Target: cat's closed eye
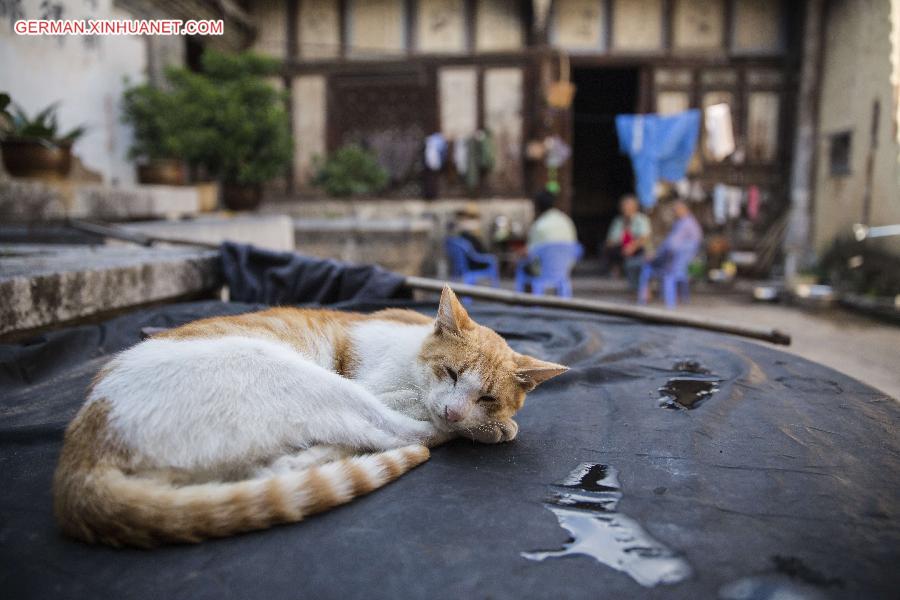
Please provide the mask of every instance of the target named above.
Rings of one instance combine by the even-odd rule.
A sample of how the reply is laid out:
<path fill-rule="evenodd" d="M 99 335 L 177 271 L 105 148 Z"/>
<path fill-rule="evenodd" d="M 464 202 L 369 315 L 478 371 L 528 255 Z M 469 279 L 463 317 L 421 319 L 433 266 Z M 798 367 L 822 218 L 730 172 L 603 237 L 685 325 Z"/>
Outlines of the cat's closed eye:
<path fill-rule="evenodd" d="M 487 403 L 496 402 L 497 400 L 494 396 L 488 395 L 483 395 L 478 398 L 478 402 Z"/>
<path fill-rule="evenodd" d="M 445 366 L 445 370 L 449 377 L 453 380 L 454 384 L 457 382 L 458 376 L 457 372 L 451 368 L 447 366 Z"/>

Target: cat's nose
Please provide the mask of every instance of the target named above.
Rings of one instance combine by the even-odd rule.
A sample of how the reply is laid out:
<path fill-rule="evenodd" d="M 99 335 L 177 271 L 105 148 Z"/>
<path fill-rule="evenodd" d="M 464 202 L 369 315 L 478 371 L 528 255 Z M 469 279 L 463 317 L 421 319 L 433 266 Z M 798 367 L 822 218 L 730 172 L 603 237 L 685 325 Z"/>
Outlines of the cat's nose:
<path fill-rule="evenodd" d="M 465 416 L 463 412 L 457 409 L 452 408 L 445 406 L 444 416 L 447 421 L 452 422 L 457 422 L 462 421 Z"/>

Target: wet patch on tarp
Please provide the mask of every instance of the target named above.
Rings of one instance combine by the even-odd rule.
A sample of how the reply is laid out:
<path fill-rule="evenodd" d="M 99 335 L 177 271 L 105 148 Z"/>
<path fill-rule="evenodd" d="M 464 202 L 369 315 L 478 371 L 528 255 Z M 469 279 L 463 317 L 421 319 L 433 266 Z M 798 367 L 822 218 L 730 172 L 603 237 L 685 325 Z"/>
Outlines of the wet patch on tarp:
<path fill-rule="evenodd" d="M 673 584 L 690 577 L 692 571 L 689 564 L 666 546 L 651 537 L 637 521 L 616 511 L 622 495 L 615 467 L 594 463 L 582 463 L 556 486 L 544 505 L 557 517 L 561 526 L 573 536 L 561 550 L 525 552 L 521 556 L 531 560 L 541 561 L 550 558 L 581 554 L 589 556 L 601 563 L 629 575 L 639 584 L 648 587 L 664 584 Z"/>
<path fill-rule="evenodd" d="M 718 392 L 721 379 L 697 361 L 687 359 L 678 361 L 673 365 L 672 370 L 681 373 L 677 376 L 668 379 L 666 383 L 658 389 L 660 406 L 669 409 L 686 409 L 691 410 L 699 406 L 702 402 Z"/>

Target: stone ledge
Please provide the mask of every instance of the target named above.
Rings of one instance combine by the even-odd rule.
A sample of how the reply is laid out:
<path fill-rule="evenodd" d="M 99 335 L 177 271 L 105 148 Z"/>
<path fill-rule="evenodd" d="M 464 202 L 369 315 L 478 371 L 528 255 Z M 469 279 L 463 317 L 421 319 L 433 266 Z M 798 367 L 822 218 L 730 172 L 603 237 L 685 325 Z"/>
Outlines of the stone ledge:
<path fill-rule="evenodd" d="M 0 337 L 16 332 L 37 329 L 134 306 L 210 292 L 220 285 L 219 256 L 217 251 L 176 248 L 146 248 L 91 246 L 24 245 L 0 245 Z"/>
<path fill-rule="evenodd" d="M 208 202 L 207 196 L 212 192 L 203 186 L 171 186 L 143 185 L 116 187 L 99 184 L 62 181 L 55 182 L 21 179 L 0 180 L 0 217 L 6 222 L 30 222 L 56 220 L 68 218 L 91 218 L 105 220 L 121 220 L 180 216 L 197 214 Z"/>
<path fill-rule="evenodd" d="M 294 223 L 290 217 L 283 215 L 260 215 L 252 214 L 236 214 L 232 216 L 218 214 L 201 216 L 191 219 L 176 221 L 163 220 L 124 224 L 119 225 L 122 229 L 148 235 L 174 239 L 217 244 L 227 240 L 250 244 L 263 248 L 280 251 L 294 251 Z"/>

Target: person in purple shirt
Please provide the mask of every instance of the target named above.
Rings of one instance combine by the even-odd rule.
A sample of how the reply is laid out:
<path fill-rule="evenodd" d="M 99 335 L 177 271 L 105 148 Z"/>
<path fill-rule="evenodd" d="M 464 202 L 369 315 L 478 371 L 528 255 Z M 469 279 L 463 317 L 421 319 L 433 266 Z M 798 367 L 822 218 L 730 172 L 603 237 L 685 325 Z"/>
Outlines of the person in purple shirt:
<path fill-rule="evenodd" d="M 686 272 L 689 263 L 699 251 L 703 235 L 701 226 L 691 212 L 687 204 L 682 200 L 677 200 L 672 204 L 676 219 L 668 235 L 655 252 L 647 257 L 647 261 L 642 270 L 640 280 L 638 301 L 645 304 L 649 298 L 649 279 L 654 276 L 662 276 L 668 274 Z"/>

